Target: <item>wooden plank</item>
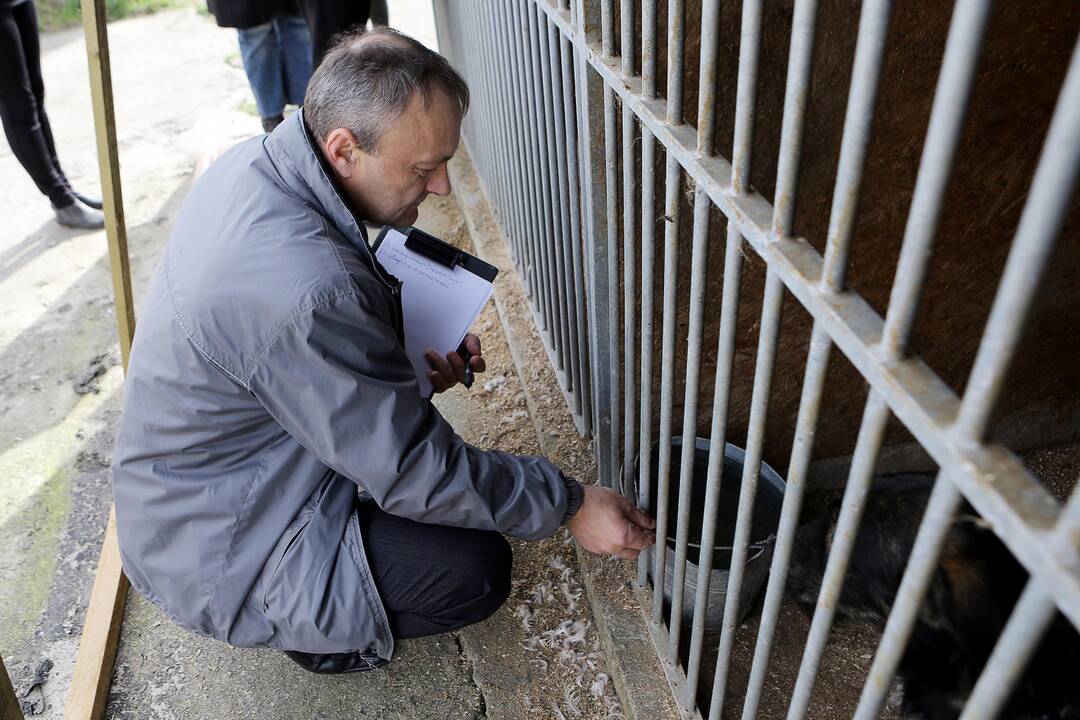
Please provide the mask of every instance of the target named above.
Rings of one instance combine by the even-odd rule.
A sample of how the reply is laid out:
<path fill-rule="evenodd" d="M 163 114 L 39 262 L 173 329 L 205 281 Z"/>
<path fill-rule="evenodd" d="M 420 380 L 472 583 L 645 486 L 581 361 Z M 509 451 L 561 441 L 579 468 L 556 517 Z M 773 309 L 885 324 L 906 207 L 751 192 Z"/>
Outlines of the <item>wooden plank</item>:
<path fill-rule="evenodd" d="M 114 114 L 106 21 L 105 0 L 82 0 L 84 33 L 87 51 L 104 210 L 122 362 L 126 372 L 135 326 L 134 309 L 123 207 Z M 125 606 L 128 584 L 123 572 L 116 535 L 115 510 L 111 509 L 88 608 L 64 715 L 66 720 L 97 720 L 104 715 Z"/>
<path fill-rule="evenodd" d="M 0 720 L 24 720 L 15 692 L 3 662 L 2 658 L 0 658 Z"/>
<path fill-rule="evenodd" d="M 103 715 L 108 696 L 112 673 L 124 612 L 128 583 L 123 571 L 116 538 L 115 511 L 111 511 L 89 604 L 64 715 L 65 720 L 99 720 Z"/>
<path fill-rule="evenodd" d="M 84 30 L 88 60 L 102 192 L 104 204 L 105 227 L 109 250 L 122 361 L 126 371 L 135 326 L 126 232 L 123 209 L 120 172 L 115 126 L 107 32 L 105 21 L 105 0 L 83 1 L 82 5 Z"/>

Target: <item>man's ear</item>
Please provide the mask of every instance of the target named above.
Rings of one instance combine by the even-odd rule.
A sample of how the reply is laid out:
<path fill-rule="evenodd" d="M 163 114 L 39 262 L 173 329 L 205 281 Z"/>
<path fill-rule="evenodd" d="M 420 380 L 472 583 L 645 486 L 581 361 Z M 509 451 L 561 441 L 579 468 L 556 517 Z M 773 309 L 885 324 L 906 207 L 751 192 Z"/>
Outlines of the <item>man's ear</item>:
<path fill-rule="evenodd" d="M 345 178 L 351 178 L 356 170 L 356 162 L 363 154 L 358 147 L 354 135 L 346 128 L 337 128 L 330 132 L 323 144 L 323 149 L 327 160 L 339 176 Z"/>

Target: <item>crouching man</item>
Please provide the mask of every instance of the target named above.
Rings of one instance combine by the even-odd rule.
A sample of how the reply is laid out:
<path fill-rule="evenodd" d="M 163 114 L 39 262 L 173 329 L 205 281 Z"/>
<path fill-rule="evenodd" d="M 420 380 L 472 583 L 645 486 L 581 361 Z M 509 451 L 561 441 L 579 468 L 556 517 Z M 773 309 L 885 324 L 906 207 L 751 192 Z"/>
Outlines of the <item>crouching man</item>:
<path fill-rule="evenodd" d="M 409 226 L 426 195 L 450 193 L 447 163 L 456 150 L 469 96 L 465 82 L 443 58 L 395 31 L 381 29 L 341 41 L 326 57 L 310 81 L 303 108 L 273 132 L 236 145 L 211 166 L 190 191 L 141 308 L 127 379 L 113 474 L 119 540 L 125 571 L 133 586 L 185 628 L 235 645 L 278 648 L 311 672 L 370 670 L 391 659 L 395 639 L 447 632 L 488 617 L 503 603 L 510 589 L 511 551 L 501 533 L 525 539 L 543 539 L 565 524 L 587 550 L 631 558 L 654 542 L 653 521 L 611 490 L 579 484 L 546 459 L 482 450 L 466 444 L 421 393 L 402 345 L 399 284 L 374 259 L 362 222 Z M 453 353 L 431 359 L 433 385 L 446 391 L 465 373 L 462 359 Z M 477 337 L 468 336 L 474 370 L 485 369 Z"/>

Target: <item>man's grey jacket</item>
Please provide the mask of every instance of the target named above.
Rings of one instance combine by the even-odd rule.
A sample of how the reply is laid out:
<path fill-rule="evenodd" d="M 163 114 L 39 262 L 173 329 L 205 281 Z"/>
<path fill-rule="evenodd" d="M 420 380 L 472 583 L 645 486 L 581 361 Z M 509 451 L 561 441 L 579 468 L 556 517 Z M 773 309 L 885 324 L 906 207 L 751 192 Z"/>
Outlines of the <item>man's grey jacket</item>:
<path fill-rule="evenodd" d="M 243 142 L 218 159 L 191 188 L 141 308 L 127 376 L 113 475 L 119 542 L 125 571 L 133 586 L 187 629 L 240 646 L 264 646 L 319 653 L 374 649 L 385 659 L 393 654 L 393 639 L 368 567 L 355 508 L 358 495 L 368 496 L 386 512 L 424 522 L 494 530 L 529 540 L 549 536 L 580 501 L 580 487 L 545 459 L 481 450 L 466 444 L 421 393 L 400 341 L 398 283 L 378 267 L 361 228 L 329 178 L 298 111 L 272 134 Z"/>

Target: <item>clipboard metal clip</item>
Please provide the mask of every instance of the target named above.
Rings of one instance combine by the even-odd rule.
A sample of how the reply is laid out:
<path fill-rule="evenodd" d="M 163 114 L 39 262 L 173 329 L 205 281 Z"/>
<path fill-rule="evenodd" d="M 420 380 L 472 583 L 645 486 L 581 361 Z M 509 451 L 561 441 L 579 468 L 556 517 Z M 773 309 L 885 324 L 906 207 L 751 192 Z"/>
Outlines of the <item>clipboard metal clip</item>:
<path fill-rule="evenodd" d="M 414 227 L 409 229 L 404 245 L 408 249 L 443 265 L 450 268 L 460 265 L 465 266 L 466 254 L 460 250 L 437 238 Z"/>

